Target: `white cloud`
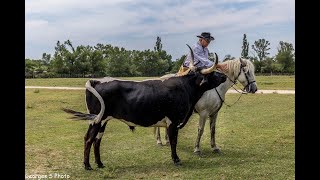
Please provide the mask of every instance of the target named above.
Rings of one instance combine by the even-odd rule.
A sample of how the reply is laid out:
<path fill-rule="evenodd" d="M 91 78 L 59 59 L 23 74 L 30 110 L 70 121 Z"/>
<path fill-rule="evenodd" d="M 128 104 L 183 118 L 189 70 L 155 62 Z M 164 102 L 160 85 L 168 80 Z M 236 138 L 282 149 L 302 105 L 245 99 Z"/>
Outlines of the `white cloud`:
<path fill-rule="evenodd" d="M 267 1 L 253 0 L 217 0 L 213 1 L 209 0 L 199 1 L 195 0 L 187 1 L 155 0 L 157 1 L 141 0 L 100 0 L 82 1 L 70 0 L 66 1 L 62 0 L 26 0 L 26 8 L 26 57 L 37 58 L 41 57 L 43 52 L 53 52 L 55 49 L 44 49 L 41 52 L 41 47 L 54 47 L 57 40 L 64 41 L 69 39 L 76 45 L 94 45 L 98 43 L 112 43 L 130 49 L 138 48 L 143 49 L 152 49 L 157 36 L 162 37 L 163 47 L 176 58 L 180 57 L 187 50 L 185 43 L 196 43 L 195 35 L 205 31 L 209 31 L 215 36 L 216 40 L 215 44 L 212 49 L 228 54 L 236 55 L 241 47 L 243 33 L 250 32 L 249 39 L 255 37 L 252 41 L 262 38 L 278 41 L 286 39 L 291 43 L 294 43 L 294 25 L 280 32 L 278 29 L 282 24 L 294 24 L 294 14 L 295 4 L 293 0 L 271 0 Z"/>
<path fill-rule="evenodd" d="M 67 13 L 70 11 L 75 11 L 83 9 L 98 9 L 102 7 L 109 6 L 114 6 L 118 4 L 129 2 L 133 1 L 131 0 L 92 0 L 88 1 L 78 0 L 26 0 L 25 5 L 26 12 L 27 14 L 32 13 L 44 14 Z"/>

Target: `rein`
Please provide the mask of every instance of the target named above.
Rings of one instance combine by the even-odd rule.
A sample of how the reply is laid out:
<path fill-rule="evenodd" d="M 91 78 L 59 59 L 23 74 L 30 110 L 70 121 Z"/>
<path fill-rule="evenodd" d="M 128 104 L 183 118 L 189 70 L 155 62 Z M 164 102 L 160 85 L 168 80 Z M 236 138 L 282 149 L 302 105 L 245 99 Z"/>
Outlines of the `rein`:
<path fill-rule="evenodd" d="M 238 92 L 241 93 L 239 97 L 234 103 L 230 105 L 225 102 L 220 95 L 216 88 L 214 88 L 218 95 L 221 101 L 221 104 L 218 110 L 219 112 L 219 110 L 222 106 L 223 102 L 227 107 L 231 107 L 232 106 L 239 101 L 243 93 L 244 94 L 248 94 L 245 92 Z"/>

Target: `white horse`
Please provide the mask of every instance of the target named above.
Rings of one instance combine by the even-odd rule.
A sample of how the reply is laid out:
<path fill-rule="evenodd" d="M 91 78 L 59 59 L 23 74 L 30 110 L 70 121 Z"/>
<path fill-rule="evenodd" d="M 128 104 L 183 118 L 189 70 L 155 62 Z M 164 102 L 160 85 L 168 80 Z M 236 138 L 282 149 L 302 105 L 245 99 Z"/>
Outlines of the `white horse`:
<path fill-rule="evenodd" d="M 198 127 L 198 135 L 195 144 L 194 154 L 200 154 L 200 142 L 202 134 L 203 134 L 206 120 L 209 116 L 210 122 L 211 147 L 215 153 L 220 153 L 220 148 L 216 145 L 215 138 L 215 130 L 218 113 L 223 104 L 225 100 L 225 95 L 229 88 L 231 87 L 238 81 L 244 86 L 244 90 L 248 93 L 255 93 L 257 90 L 257 85 L 255 79 L 254 70 L 254 66 L 250 60 L 246 59 L 238 58 L 240 59 L 228 60 L 220 64 L 227 64 L 227 72 L 223 72 L 228 76 L 227 80 L 216 88 L 206 91 L 195 105 L 195 112 L 199 114 L 200 117 Z M 162 145 L 160 134 L 160 130 L 158 127 L 157 132 L 157 143 Z M 166 144 L 170 144 L 166 137 Z M 170 76 L 167 74 L 166 78 Z M 170 75 L 174 77 L 174 74 Z M 166 135 L 167 138 L 167 132 Z"/>

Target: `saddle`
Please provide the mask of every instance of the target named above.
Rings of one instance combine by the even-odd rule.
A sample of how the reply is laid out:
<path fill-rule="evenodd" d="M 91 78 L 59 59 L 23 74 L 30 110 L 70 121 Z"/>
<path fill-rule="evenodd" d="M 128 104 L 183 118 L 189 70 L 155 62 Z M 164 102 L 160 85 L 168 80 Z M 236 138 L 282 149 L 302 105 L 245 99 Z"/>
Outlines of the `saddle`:
<path fill-rule="evenodd" d="M 179 70 L 176 74 L 176 76 L 182 76 L 186 75 L 191 71 L 189 70 L 192 70 L 187 67 L 183 67 L 185 66 L 181 65 Z"/>

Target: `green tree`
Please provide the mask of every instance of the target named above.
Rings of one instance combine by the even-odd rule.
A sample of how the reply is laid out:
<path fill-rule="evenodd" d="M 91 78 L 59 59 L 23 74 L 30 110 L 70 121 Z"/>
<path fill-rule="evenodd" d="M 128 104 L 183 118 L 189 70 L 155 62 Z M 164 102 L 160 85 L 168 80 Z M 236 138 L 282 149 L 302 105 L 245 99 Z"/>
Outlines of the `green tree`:
<path fill-rule="evenodd" d="M 114 47 L 112 51 L 107 58 L 106 70 L 106 74 L 112 76 L 117 76 L 117 77 L 121 76 L 123 77 L 130 76 L 130 63 L 128 57 L 129 57 L 129 53 L 124 48 Z"/>
<path fill-rule="evenodd" d="M 172 70 L 169 72 L 174 73 L 175 73 L 179 71 L 180 68 L 187 56 L 185 53 L 184 55 L 183 55 L 178 59 L 176 59 L 176 60 L 173 64 Z"/>
<path fill-rule="evenodd" d="M 272 65 L 273 72 L 278 73 L 282 73 L 283 71 L 283 66 L 280 64 L 276 62 L 275 61 Z"/>
<path fill-rule="evenodd" d="M 65 45 L 69 45 L 67 46 L 70 47 L 72 51 L 70 52 L 66 47 L 64 53 L 66 64 L 68 69 L 68 74 L 70 74 L 70 75 L 75 73 L 79 73 L 75 70 L 77 70 L 76 63 L 76 59 L 77 53 L 76 55 L 75 50 L 70 40 L 68 40 L 64 42 Z"/>
<path fill-rule="evenodd" d="M 105 73 L 106 61 L 103 55 L 103 52 L 100 51 L 95 49 L 96 50 L 91 51 L 89 56 L 90 60 L 90 72 L 93 74 L 103 75 L 104 77 Z"/>
<path fill-rule="evenodd" d="M 236 58 L 234 57 L 233 57 L 229 54 L 225 55 L 225 56 L 223 60 L 223 62 L 227 61 L 228 60 L 232 60 Z"/>
<path fill-rule="evenodd" d="M 249 50 L 249 43 L 247 42 L 247 38 L 245 33 L 243 36 L 243 43 L 242 48 L 241 57 L 248 59 L 249 58 L 248 54 Z"/>
<path fill-rule="evenodd" d="M 287 42 L 281 41 L 279 43 L 278 52 L 276 55 L 276 62 L 282 65 L 282 68 L 283 72 L 287 72 L 290 73 L 294 72 L 295 66 L 295 54 L 294 49 L 292 44 Z"/>
<path fill-rule="evenodd" d="M 52 71 L 55 73 L 60 74 L 64 74 L 69 72 L 66 61 L 65 60 L 65 55 L 67 51 L 67 50 L 64 44 L 61 44 L 60 41 L 57 41 L 55 48 L 55 52 L 53 58 L 51 62 L 52 67 Z"/>
<path fill-rule="evenodd" d="M 258 60 L 258 56 L 257 58 L 255 51 L 250 51 L 251 55 L 250 57 L 249 55 L 249 60 L 254 64 L 255 70 L 256 73 L 261 72 L 262 62 Z"/>
<path fill-rule="evenodd" d="M 143 60 L 141 66 L 141 72 L 143 72 L 143 75 L 146 76 L 157 76 L 158 74 L 158 60 L 159 58 L 156 53 L 153 52 L 148 49 L 142 52 L 142 58 Z"/>
<path fill-rule="evenodd" d="M 214 53 L 210 52 L 209 51 L 208 58 L 209 60 L 215 62 L 215 58 L 216 58 Z"/>
<path fill-rule="evenodd" d="M 131 72 L 129 73 L 133 75 L 131 76 L 138 76 L 136 77 L 142 76 L 142 72 L 140 70 L 140 65 L 142 61 L 141 52 L 137 50 L 132 50 L 134 51 L 130 51 L 129 56 L 130 56 L 129 61 L 131 62 L 129 62 L 131 66 L 130 67 L 129 71 Z"/>
<path fill-rule="evenodd" d="M 37 68 L 38 64 L 37 66 L 37 62 L 31 59 L 25 59 L 25 75 L 29 77 L 32 77 L 30 76 L 34 77 L 34 73 Z"/>
<path fill-rule="evenodd" d="M 154 51 L 161 52 L 162 50 L 162 46 L 161 39 L 158 35 L 157 38 L 156 43 L 154 47 Z"/>
<path fill-rule="evenodd" d="M 159 56 L 158 63 L 158 76 L 161 76 L 171 71 L 172 67 L 173 67 L 172 56 L 168 54 L 167 53 L 166 51 L 162 50 L 162 51 L 158 53 L 158 58 Z"/>
<path fill-rule="evenodd" d="M 49 65 L 51 60 L 51 54 L 43 53 L 42 56 L 42 60 L 44 61 L 45 65 Z"/>
<path fill-rule="evenodd" d="M 153 60 L 156 66 L 156 69 L 153 70 L 155 71 L 151 73 L 154 75 L 149 74 L 152 76 L 161 76 L 171 71 L 171 70 L 173 66 L 172 60 L 172 56 L 167 54 L 168 53 L 164 50 L 162 50 L 163 44 L 162 46 L 161 39 L 158 35 L 154 48 L 154 52 L 148 52 L 147 54 L 152 56 L 148 56 L 154 59 Z"/>
<path fill-rule="evenodd" d="M 270 57 L 267 57 L 264 61 L 260 62 L 262 63 L 262 72 L 266 73 L 270 73 L 272 76 L 272 74 L 274 71 L 273 67 L 274 68 L 273 64 L 274 66 L 274 59 Z"/>
<path fill-rule="evenodd" d="M 91 63 L 92 71 L 91 73 L 95 74 L 93 73 L 97 71 L 102 73 L 99 74 L 105 74 L 110 75 L 110 72 L 108 72 L 110 69 L 110 62 L 113 56 L 114 58 L 115 54 L 116 53 L 117 53 L 114 48 L 111 44 L 108 44 L 104 45 L 100 43 L 98 43 L 94 48 L 96 52 L 94 53 L 96 53 L 95 57 L 99 56 L 103 59 L 95 58 Z M 98 52 L 100 53 L 98 56 Z"/>
<path fill-rule="evenodd" d="M 91 56 L 93 49 L 91 46 L 85 46 L 81 45 L 76 47 L 74 52 L 73 53 L 75 60 L 75 70 L 73 73 L 81 74 L 86 75 L 91 69 Z"/>
<path fill-rule="evenodd" d="M 260 61 L 263 61 L 266 57 L 266 56 L 270 54 L 270 53 L 266 52 L 270 50 L 270 48 L 268 47 L 270 44 L 270 42 L 264 39 L 259 39 L 259 40 L 254 42 L 254 45 L 252 45 L 252 48 L 256 53 L 259 58 Z"/>

